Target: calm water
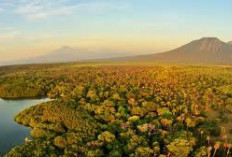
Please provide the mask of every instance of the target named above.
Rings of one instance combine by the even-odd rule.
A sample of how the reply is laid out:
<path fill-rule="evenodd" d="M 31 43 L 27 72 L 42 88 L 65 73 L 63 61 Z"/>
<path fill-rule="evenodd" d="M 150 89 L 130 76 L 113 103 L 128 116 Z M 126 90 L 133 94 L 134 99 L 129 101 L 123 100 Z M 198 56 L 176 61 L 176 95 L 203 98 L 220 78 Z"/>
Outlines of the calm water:
<path fill-rule="evenodd" d="M 14 116 L 21 111 L 33 105 L 48 101 L 49 101 L 49 99 L 31 100 L 4 100 L 0 99 L 0 156 L 1 156 L 10 150 L 13 146 L 21 144 L 24 142 L 24 138 L 30 136 L 30 128 L 22 126 L 18 124 L 14 121 Z"/>

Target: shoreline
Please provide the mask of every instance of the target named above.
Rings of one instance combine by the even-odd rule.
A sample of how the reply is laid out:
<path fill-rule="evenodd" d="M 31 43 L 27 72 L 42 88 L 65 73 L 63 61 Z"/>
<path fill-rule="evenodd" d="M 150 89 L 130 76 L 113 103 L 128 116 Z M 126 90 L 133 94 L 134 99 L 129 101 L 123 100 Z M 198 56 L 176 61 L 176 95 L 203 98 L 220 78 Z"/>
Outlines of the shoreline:
<path fill-rule="evenodd" d="M 43 99 L 50 99 L 52 98 L 44 97 L 0 97 L 0 99 L 7 101 L 14 100 L 30 100 Z"/>

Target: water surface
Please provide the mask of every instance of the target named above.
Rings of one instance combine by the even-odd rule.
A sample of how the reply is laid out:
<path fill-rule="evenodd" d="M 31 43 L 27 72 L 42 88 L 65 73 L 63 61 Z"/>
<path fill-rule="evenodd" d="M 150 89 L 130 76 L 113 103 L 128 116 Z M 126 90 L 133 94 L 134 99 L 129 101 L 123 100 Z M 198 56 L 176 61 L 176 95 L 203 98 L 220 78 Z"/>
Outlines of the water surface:
<path fill-rule="evenodd" d="M 0 156 L 1 156 L 10 150 L 13 146 L 23 144 L 24 142 L 24 138 L 30 136 L 30 128 L 17 124 L 14 120 L 14 116 L 21 111 L 33 105 L 38 104 L 49 101 L 49 99 L 29 100 L 6 100 L 0 99 Z"/>

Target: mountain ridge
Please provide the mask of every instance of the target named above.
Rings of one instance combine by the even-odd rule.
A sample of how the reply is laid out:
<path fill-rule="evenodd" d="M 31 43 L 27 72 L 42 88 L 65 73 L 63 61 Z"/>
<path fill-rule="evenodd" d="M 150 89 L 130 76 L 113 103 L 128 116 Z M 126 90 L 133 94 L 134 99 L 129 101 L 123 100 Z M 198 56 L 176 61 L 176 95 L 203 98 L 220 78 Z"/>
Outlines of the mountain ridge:
<path fill-rule="evenodd" d="M 184 45 L 172 50 L 161 53 L 157 53 L 141 55 L 132 55 L 132 53 L 124 52 L 116 52 L 104 50 L 100 50 L 96 51 L 97 50 L 86 49 L 74 48 L 67 46 L 65 46 L 48 54 L 41 56 L 25 59 L 6 62 L 0 64 L 3 65 L 28 64 L 54 63 L 77 62 L 142 62 L 165 63 L 172 63 L 179 64 L 177 63 L 183 64 L 181 63 L 188 64 L 232 64 L 232 41 L 228 42 L 224 42 L 219 39 L 215 37 L 204 37 L 198 40 L 194 40 Z"/>
<path fill-rule="evenodd" d="M 67 46 L 64 46 L 60 48 L 45 55 L 38 56 L 29 58 L 16 60 L 8 61 L 0 63 L 0 67 L 2 65 L 7 65 L 26 64 L 34 64 L 53 63 L 58 63 L 77 62 L 84 62 L 88 60 L 103 59 L 110 58 L 114 58 L 126 56 L 132 56 L 133 53 L 127 52 L 122 52 L 106 50 L 102 49 L 103 50 L 93 50 L 89 49 L 75 48 Z"/>
<path fill-rule="evenodd" d="M 222 41 L 219 39 L 215 37 L 203 37 L 203 38 L 196 40 L 193 41 L 187 44 L 172 50 L 166 52 L 154 54 L 142 55 L 130 57 L 126 57 L 109 59 L 108 61 L 113 61 L 134 62 L 145 62 L 166 63 L 172 63 L 203 64 L 232 64 L 232 45 Z"/>
<path fill-rule="evenodd" d="M 232 41 L 230 41 L 226 43 L 228 43 L 228 44 L 232 45 Z"/>

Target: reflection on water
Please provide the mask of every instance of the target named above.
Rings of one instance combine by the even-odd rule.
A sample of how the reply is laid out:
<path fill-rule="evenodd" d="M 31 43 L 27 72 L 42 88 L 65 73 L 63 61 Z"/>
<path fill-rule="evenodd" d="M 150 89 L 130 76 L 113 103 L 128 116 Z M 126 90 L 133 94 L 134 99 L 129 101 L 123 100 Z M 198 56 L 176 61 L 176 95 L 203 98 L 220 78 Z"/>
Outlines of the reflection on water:
<path fill-rule="evenodd" d="M 13 146 L 21 144 L 24 142 L 24 138 L 30 136 L 30 128 L 22 126 L 18 124 L 14 121 L 14 116 L 21 111 L 28 107 L 36 104 L 40 104 L 40 103 L 49 101 L 50 99 L 29 100 L 4 100 L 0 99 L 0 156 L 1 156 L 10 150 Z"/>

